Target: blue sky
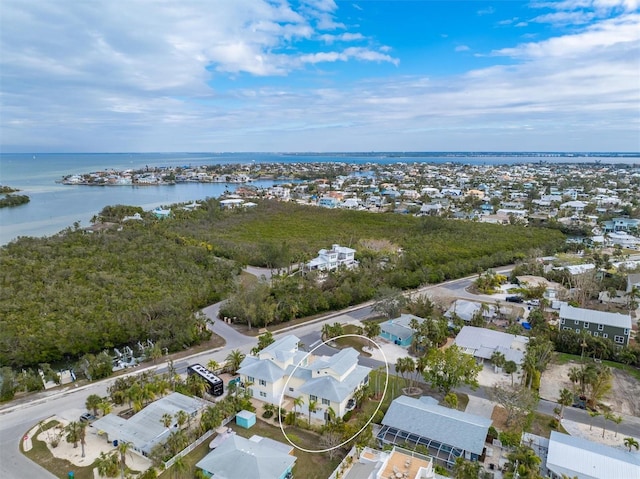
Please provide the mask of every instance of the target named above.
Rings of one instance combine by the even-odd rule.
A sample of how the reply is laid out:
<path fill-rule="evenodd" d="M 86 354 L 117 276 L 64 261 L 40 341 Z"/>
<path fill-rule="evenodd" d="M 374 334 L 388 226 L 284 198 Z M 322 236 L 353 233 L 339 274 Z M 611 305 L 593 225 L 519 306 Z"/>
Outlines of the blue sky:
<path fill-rule="evenodd" d="M 4 0 L 0 21 L 0 151 L 47 152 L 94 151 L 640 151 L 640 0 L 484 1 L 439 1 L 227 0 L 171 1 L 139 0 L 35 2 Z"/>

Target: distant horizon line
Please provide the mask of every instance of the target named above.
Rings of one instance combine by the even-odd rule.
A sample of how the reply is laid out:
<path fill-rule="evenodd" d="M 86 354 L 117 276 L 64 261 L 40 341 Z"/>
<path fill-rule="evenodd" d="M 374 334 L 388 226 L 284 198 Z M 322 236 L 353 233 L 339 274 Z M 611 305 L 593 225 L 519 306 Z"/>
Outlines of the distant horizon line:
<path fill-rule="evenodd" d="M 378 156 L 383 155 L 406 156 L 488 156 L 492 155 L 517 156 L 543 156 L 553 155 L 561 157 L 609 157 L 613 156 L 628 157 L 640 157 L 640 151 L 635 152 L 625 151 L 586 151 L 534 150 L 530 151 L 486 150 L 479 151 L 473 150 L 440 151 L 436 150 L 430 151 L 411 150 L 407 151 L 395 150 L 381 151 L 216 151 L 121 151 L 117 152 L 97 151 L 76 152 L 70 151 L 57 152 L 39 151 L 24 151 L 4 152 L 0 151 L 0 155 L 66 155 L 70 154 L 77 155 L 97 155 L 102 154 L 125 155 L 135 155 L 156 154 L 160 155 L 177 154 L 191 154 L 232 155 L 249 154 L 278 155 L 310 155 L 314 156 L 329 155 L 358 156 Z"/>

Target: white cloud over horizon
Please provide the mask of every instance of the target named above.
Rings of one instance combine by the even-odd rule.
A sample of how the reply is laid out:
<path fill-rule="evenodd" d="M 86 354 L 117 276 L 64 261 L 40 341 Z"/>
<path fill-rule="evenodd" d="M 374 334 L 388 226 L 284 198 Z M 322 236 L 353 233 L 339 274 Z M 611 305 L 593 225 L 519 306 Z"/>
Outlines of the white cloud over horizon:
<path fill-rule="evenodd" d="M 5 0 L 0 27 L 0 98 L 2 135 L 1 149 L 68 151 L 324 151 L 495 149 L 640 151 L 639 85 L 640 19 L 637 0 L 569 0 L 553 3 L 552 12 L 534 14 L 526 21 L 574 27 L 544 39 L 509 44 L 480 54 L 488 64 L 449 74 L 403 70 L 406 61 L 386 39 L 384 44 L 338 14 L 341 7 L 332 0 L 304 1 L 295 9 L 287 3 L 258 0 L 195 2 L 131 1 L 124 10 L 118 2 L 33 3 Z M 338 66 L 359 73 L 348 79 L 335 79 Z M 451 49 L 460 52 L 471 50 L 462 41 Z M 496 15 L 495 9 L 486 9 L 477 15 Z"/>

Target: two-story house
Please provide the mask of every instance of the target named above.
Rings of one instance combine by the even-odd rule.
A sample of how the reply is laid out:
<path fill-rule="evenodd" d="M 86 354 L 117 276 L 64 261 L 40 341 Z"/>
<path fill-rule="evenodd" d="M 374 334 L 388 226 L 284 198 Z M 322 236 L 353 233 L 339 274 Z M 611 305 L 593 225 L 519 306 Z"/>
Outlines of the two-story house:
<path fill-rule="evenodd" d="M 252 397 L 276 405 L 287 402 L 291 398 L 302 397 L 303 406 L 297 410 L 308 415 L 310 403 L 317 409 L 311 411 L 311 417 L 319 420 L 325 418 L 330 407 L 339 418 L 352 408 L 351 401 L 356 390 L 368 383 L 370 368 L 358 365 L 358 352 L 352 348 L 347 348 L 330 357 L 316 356 L 298 350 L 299 339 L 295 336 L 289 335 L 279 339 L 261 351 L 255 356 L 248 356 L 244 359 L 238 372 L 242 382 L 246 385 Z"/>
<path fill-rule="evenodd" d="M 333 244 L 331 250 L 321 249 L 318 254 L 318 256 L 307 263 L 306 268 L 311 271 L 315 270 L 322 271 L 327 271 L 336 269 L 341 266 L 350 267 L 356 266 L 355 255 L 356 250 L 351 248 L 341 246 L 337 244 Z"/>
<path fill-rule="evenodd" d="M 559 315 L 560 327 L 564 330 L 575 330 L 576 333 L 584 332 L 595 337 L 600 337 L 611 340 L 617 345 L 628 346 L 632 328 L 632 323 L 630 315 L 626 314 L 605 312 L 601 311 L 573 307 L 563 302 L 560 307 Z"/>

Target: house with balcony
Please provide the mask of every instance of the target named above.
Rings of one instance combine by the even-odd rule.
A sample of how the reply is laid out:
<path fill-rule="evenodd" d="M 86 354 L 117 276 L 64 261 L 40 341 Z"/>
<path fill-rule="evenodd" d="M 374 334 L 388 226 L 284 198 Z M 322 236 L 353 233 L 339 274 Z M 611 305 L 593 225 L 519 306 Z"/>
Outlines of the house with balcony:
<path fill-rule="evenodd" d="M 624 346 L 628 346 L 631 335 L 632 325 L 630 314 L 613 313 L 574 307 L 564 302 L 560 305 L 559 318 L 559 327 L 563 330 L 573 330 L 577 333 L 585 333 L 593 336 L 611 340 L 617 345 Z"/>
<path fill-rule="evenodd" d="M 318 410 L 311 412 L 311 419 L 325 420 L 330 407 L 339 418 L 343 416 L 350 409 L 355 392 L 361 387 L 368 384 L 370 368 L 359 365 L 358 360 L 359 353 L 353 348 L 346 348 L 329 357 L 312 355 L 298 349 L 299 338 L 289 335 L 279 339 L 253 356 L 248 356 L 244 359 L 238 372 L 252 397 L 276 405 L 280 404 L 282 398 L 283 408 L 292 399 L 302 397 L 303 405 L 298 411 L 309 415 L 309 405 L 313 402 Z"/>
<path fill-rule="evenodd" d="M 603 221 L 603 229 L 605 233 L 622 231 L 625 232 L 634 231 L 638 230 L 640 224 L 640 220 L 631 218 L 624 218 L 618 217 L 608 221 Z"/>
<path fill-rule="evenodd" d="M 321 249 L 318 254 L 318 256 L 306 264 L 306 269 L 310 271 L 327 271 L 334 270 L 341 266 L 344 266 L 350 268 L 358 265 L 355 259 L 355 254 L 356 250 L 351 248 L 341 246 L 337 244 L 334 244 L 331 250 Z"/>

